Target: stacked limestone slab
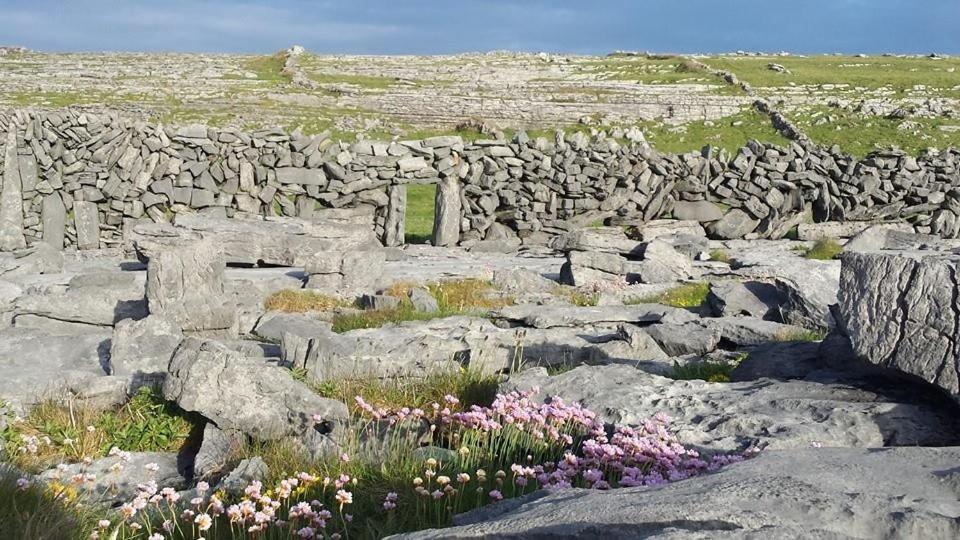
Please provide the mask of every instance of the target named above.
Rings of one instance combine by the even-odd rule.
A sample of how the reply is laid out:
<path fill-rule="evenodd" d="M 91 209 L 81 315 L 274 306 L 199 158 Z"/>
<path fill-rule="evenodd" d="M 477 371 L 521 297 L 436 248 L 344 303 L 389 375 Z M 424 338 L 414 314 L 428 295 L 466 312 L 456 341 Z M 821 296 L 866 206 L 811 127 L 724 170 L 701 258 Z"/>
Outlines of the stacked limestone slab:
<path fill-rule="evenodd" d="M 63 110 L 50 112 L 16 111 L 0 115 L 4 183 L 0 195 L 0 249 L 11 250 L 44 241 L 54 246 L 88 249 L 121 245 L 127 231 L 143 222 L 165 223 L 182 214 L 200 212 L 225 217 L 241 215 L 312 218 L 331 210 L 355 211 L 357 216 L 368 216 L 362 224 L 384 245 L 401 245 L 404 237 L 407 184 L 438 184 L 434 241 L 439 245 L 487 243 L 488 249 L 514 249 L 520 242 L 537 243 L 601 217 L 631 224 L 669 216 L 701 222 L 713 238 L 779 238 L 803 221 L 905 221 L 917 232 L 956 238 L 960 232 L 960 154 L 955 149 L 916 158 L 895 152 L 877 153 L 858 161 L 838 149 L 792 143 L 785 148 L 751 142 L 732 157 L 707 151 L 682 155 L 659 154 L 640 144 L 624 146 L 610 139 L 590 140 L 581 133 L 532 139 L 521 133 L 511 140 L 480 140 L 468 143 L 450 136 L 411 141 L 341 143 L 325 135 L 309 136 L 269 129 L 249 133 L 201 126 L 170 127 L 128 121 L 117 114 Z"/>

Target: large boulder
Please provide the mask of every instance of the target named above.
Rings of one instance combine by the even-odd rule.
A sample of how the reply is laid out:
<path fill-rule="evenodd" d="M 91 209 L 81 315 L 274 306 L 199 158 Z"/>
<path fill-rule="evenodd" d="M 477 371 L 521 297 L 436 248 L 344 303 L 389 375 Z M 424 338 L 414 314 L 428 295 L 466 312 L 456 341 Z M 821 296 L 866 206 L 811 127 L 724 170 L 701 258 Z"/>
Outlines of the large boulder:
<path fill-rule="evenodd" d="M 814 260 L 800 256 L 794 251 L 778 251 L 769 252 L 762 249 L 748 250 L 735 256 L 737 268 L 730 273 L 741 278 L 765 282 L 774 285 L 780 298 L 777 309 L 779 316 L 776 320 L 787 323 L 814 329 L 829 329 L 835 325 L 829 306 L 836 304 L 840 277 L 840 262 L 835 260 Z"/>
<path fill-rule="evenodd" d="M 689 279 L 694 276 L 694 270 L 690 258 L 679 252 L 668 242 L 659 238 L 653 240 L 646 245 L 643 256 L 643 260 L 632 269 L 641 283 L 667 283 Z"/>
<path fill-rule="evenodd" d="M 375 288 L 382 284 L 386 257 L 385 251 L 378 249 L 369 250 L 341 251 L 325 251 L 312 254 L 304 264 L 305 272 L 308 276 L 307 288 L 320 290 L 333 294 L 342 295 L 344 291 L 354 291 Z"/>
<path fill-rule="evenodd" d="M 702 223 L 706 223 L 720 220 L 723 216 L 723 210 L 714 203 L 707 201 L 679 201 L 674 204 L 673 212 L 673 216 L 680 220 L 692 220 Z"/>
<path fill-rule="evenodd" d="M 310 381 L 321 382 L 359 376 L 386 377 L 408 376 L 423 377 L 463 367 L 494 373 L 524 365 L 542 366 L 617 363 L 628 363 L 658 373 L 668 372 L 671 364 L 654 339 L 635 326 L 611 321 L 585 322 L 573 326 L 566 322 L 547 328 L 501 328 L 484 319 L 468 317 L 450 317 L 424 322 L 411 322 L 371 329 L 354 330 L 340 334 L 322 328 L 309 333 L 305 327 L 282 333 L 282 360 L 290 366 L 304 369 Z"/>
<path fill-rule="evenodd" d="M 844 252 L 857 251 L 896 250 L 914 250 L 929 245 L 936 245 L 942 242 L 939 236 L 914 233 L 909 225 L 893 224 L 877 224 L 866 228 L 848 241 L 844 246 Z"/>
<path fill-rule="evenodd" d="M 162 315 L 177 324 L 184 332 L 226 335 L 236 335 L 236 310 L 226 302 L 224 284 L 225 262 L 218 245 L 207 239 L 188 244 L 165 248 L 151 247 L 147 271 L 146 294 L 148 307 L 151 314 Z"/>
<path fill-rule="evenodd" d="M 320 397 L 303 383 L 294 380 L 290 370 L 252 358 L 248 358 L 218 342 L 190 337 L 184 340 L 173 356 L 163 388 L 164 398 L 174 401 L 184 410 L 199 413 L 223 430 L 239 431 L 262 440 L 313 436 L 312 431 L 325 435 L 332 433 L 347 417 L 347 406 L 340 402 Z"/>
<path fill-rule="evenodd" d="M 621 227 L 598 227 L 594 228 L 579 229 L 571 232 L 556 236 L 550 240 L 549 247 L 558 251 L 566 252 L 571 251 L 599 252 L 639 256 L 643 251 L 643 243 L 628 238 Z"/>
<path fill-rule="evenodd" d="M 707 302 L 715 316 L 749 316 L 769 320 L 780 320 L 779 308 L 782 303 L 782 298 L 773 284 L 757 281 L 722 280 L 711 283 L 710 291 L 707 297 Z"/>
<path fill-rule="evenodd" d="M 709 474 L 655 488 L 626 488 L 603 491 L 579 489 L 542 492 L 503 502 L 456 517 L 454 527 L 417 532 L 397 537 L 412 539 L 460 539 L 487 538 L 510 539 L 549 538 L 559 540 L 598 538 L 620 539 L 633 538 L 679 539 L 684 538 L 954 538 L 960 535 L 960 474 L 956 465 L 960 460 L 960 448 L 910 448 L 884 449 L 807 448 L 765 451 L 756 457 Z"/>
<path fill-rule="evenodd" d="M 43 274 L 58 273 L 63 270 L 63 252 L 47 243 L 38 243 L 31 247 L 8 254 L 6 253 L 0 254 L 0 276 L 6 279 L 13 277 L 34 274 Z"/>
<path fill-rule="evenodd" d="M 904 372 L 938 386 L 960 401 L 960 273 L 960 255 L 930 251 L 887 252 L 852 252 L 844 254 L 839 297 L 839 308 L 843 332 L 849 336 L 855 355 L 872 363 Z"/>
<path fill-rule="evenodd" d="M 630 306 L 620 305 L 586 307 L 522 305 L 504 307 L 494 313 L 492 317 L 514 324 L 520 324 L 534 328 L 578 327 L 603 323 L 618 323 L 647 324 L 660 322 L 680 324 L 697 320 L 698 316 L 684 309 L 656 304 L 639 304 Z"/>

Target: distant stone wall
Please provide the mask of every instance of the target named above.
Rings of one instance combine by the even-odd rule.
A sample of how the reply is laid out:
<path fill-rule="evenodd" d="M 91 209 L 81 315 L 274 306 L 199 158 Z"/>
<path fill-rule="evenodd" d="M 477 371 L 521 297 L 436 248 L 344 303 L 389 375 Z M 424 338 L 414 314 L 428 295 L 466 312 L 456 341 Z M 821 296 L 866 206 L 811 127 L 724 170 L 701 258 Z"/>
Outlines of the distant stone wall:
<path fill-rule="evenodd" d="M 413 143 L 338 143 L 322 135 L 310 137 L 270 129 L 249 133 L 196 126 L 173 128 L 128 121 L 113 113 L 96 114 L 68 110 L 44 113 L 20 111 L 0 115 L 5 160 L 3 189 L 0 193 L 0 249 L 10 250 L 44 240 L 58 247 L 77 246 L 80 250 L 121 244 L 124 227 L 139 220 L 168 221 L 177 213 L 194 211 L 311 217 L 318 209 L 368 207 L 373 210 L 375 231 L 385 244 L 402 244 L 405 183 L 436 183 L 453 151 L 447 144 L 459 144 L 459 138 L 443 138 Z"/>
<path fill-rule="evenodd" d="M 268 129 L 250 133 L 201 126 L 165 127 L 127 120 L 114 113 L 93 113 L 70 110 L 36 112 L 22 111 L 0 113 L 0 166 L 4 176 L 0 196 L 0 250 L 15 250 L 44 240 L 57 247 L 88 249 L 121 245 L 126 229 L 144 219 L 163 223 L 182 212 L 313 217 L 327 208 L 354 209 L 372 216 L 370 226 L 385 245 L 403 244 L 407 183 L 438 183 L 436 241 L 441 245 L 521 238 L 537 242 L 592 219 L 609 218 L 623 222 L 638 222 L 667 216 L 702 221 L 717 238 L 780 237 L 801 221 L 906 220 L 920 232 L 956 237 L 960 234 L 960 153 L 954 150 L 917 158 L 896 153 L 879 153 L 858 161 L 833 149 L 795 143 L 784 149 L 752 142 L 732 156 L 659 154 L 642 145 L 622 146 L 611 139 L 591 140 L 581 133 L 532 140 L 521 133 L 511 141 L 491 140 L 466 143 L 458 137 L 436 137 L 419 141 L 340 143 L 323 135 L 307 136 Z"/>
<path fill-rule="evenodd" d="M 917 158 L 898 152 L 879 152 L 858 161 L 838 149 L 792 142 L 786 148 L 751 142 L 733 156 L 706 154 L 675 155 L 622 147 L 612 141 L 591 141 L 579 134 L 553 141 L 520 139 L 500 146 L 468 147 L 464 153 L 471 168 L 464 182 L 463 240 L 483 239 L 492 223 L 499 223 L 522 236 L 558 233 L 569 229 L 574 221 L 612 217 L 615 222 L 634 223 L 668 216 L 702 221 L 716 238 L 738 238 L 748 235 L 766 238 L 780 238 L 800 222 L 905 220 L 919 232 L 954 238 L 960 235 L 960 152 L 953 149 Z M 495 237 L 504 232 L 497 226 Z"/>

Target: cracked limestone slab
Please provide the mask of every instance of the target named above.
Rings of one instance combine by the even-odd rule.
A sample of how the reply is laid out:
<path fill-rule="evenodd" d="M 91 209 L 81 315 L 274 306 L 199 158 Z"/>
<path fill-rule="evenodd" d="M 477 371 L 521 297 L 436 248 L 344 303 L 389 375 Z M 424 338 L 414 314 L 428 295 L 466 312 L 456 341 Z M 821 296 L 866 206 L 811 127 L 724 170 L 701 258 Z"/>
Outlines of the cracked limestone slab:
<path fill-rule="evenodd" d="M 932 251 L 875 251 L 871 252 L 852 252 L 844 255 L 839 297 L 839 308 L 845 333 L 849 336 L 855 355 L 869 362 L 913 375 L 942 388 L 960 403 L 960 274 L 960 254 Z"/>

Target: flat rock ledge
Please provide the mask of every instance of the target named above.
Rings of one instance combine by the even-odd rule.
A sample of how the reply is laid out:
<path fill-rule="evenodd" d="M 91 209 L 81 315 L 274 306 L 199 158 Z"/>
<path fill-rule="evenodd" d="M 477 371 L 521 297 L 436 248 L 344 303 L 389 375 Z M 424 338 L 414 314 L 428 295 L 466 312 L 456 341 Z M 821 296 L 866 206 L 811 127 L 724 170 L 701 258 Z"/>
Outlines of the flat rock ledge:
<path fill-rule="evenodd" d="M 578 489 L 536 493 L 520 499 L 510 500 L 457 517 L 455 527 L 391 537 L 410 539 L 470 539 L 474 538 L 519 539 L 655 538 L 659 539 L 762 538 L 957 538 L 960 532 L 960 447 L 942 448 L 887 448 L 883 449 L 817 448 L 764 451 L 757 457 L 710 474 L 655 488 L 627 488 L 604 491 Z"/>

